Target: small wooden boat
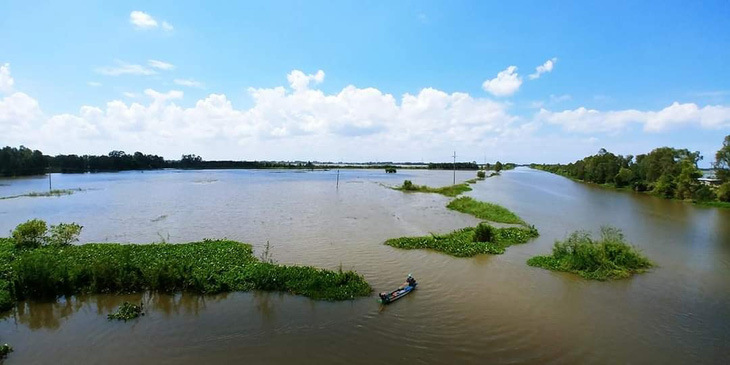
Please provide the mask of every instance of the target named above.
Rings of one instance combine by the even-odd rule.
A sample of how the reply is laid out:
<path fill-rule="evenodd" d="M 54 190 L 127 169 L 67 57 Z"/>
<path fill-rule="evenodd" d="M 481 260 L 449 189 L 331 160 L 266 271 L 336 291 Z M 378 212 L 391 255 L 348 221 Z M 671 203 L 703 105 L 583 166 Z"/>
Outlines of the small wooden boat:
<path fill-rule="evenodd" d="M 397 289 L 388 293 L 379 293 L 379 302 L 382 304 L 389 304 L 403 297 L 416 289 L 417 283 L 414 281 L 412 285 L 408 285 Z"/>

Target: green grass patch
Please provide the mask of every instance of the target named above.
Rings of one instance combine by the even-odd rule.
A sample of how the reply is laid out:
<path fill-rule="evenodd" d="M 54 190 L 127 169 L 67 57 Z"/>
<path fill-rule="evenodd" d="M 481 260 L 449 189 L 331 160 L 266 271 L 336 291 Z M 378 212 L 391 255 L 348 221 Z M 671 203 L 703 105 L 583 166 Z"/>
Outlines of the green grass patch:
<path fill-rule="evenodd" d="M 564 241 L 557 241 L 554 246 L 552 255 L 544 256 L 538 256 L 531 258 L 527 261 L 528 265 L 555 271 L 575 273 L 587 279 L 598 280 L 623 279 L 635 274 L 644 272 L 654 265 L 635 248 L 628 243 L 619 229 L 608 227 L 602 227 L 600 239 L 594 240 L 588 232 L 579 231 L 573 233 Z"/>
<path fill-rule="evenodd" d="M 13 247 L 12 240 L 4 239 L 0 242 L 0 255 L 3 259 L 0 263 L 0 295 L 4 310 L 11 309 L 17 299 L 32 298 L 51 298 L 63 295 L 102 293 L 128 293 L 145 291 L 211 293 L 256 290 L 282 291 L 322 300 L 344 300 L 368 295 L 372 290 L 363 277 L 351 271 L 338 271 L 324 270 L 311 267 L 278 265 L 272 262 L 263 262 L 253 256 L 252 248 L 248 244 L 225 240 L 211 240 L 181 244 L 93 244 L 62 246 L 47 246 L 30 250 L 18 250 Z"/>
<path fill-rule="evenodd" d="M 23 197 L 49 197 L 53 196 L 57 197 L 65 195 L 70 195 L 77 191 L 81 191 L 81 189 L 55 189 L 47 192 L 34 192 L 12 196 L 0 197 L 0 200 L 11 199 Z"/>
<path fill-rule="evenodd" d="M 533 227 L 520 227 L 498 228 L 489 226 L 485 222 L 479 225 L 491 227 L 489 241 L 481 241 L 475 238 L 475 232 L 480 228 L 476 227 L 469 227 L 454 231 L 450 233 L 441 235 L 433 234 L 429 236 L 413 237 L 404 237 L 386 240 L 385 244 L 394 247 L 404 249 L 430 249 L 446 253 L 453 256 L 460 257 L 469 257 L 481 254 L 501 254 L 505 252 L 505 249 L 511 245 L 524 243 L 533 238 L 538 236 L 537 230 Z"/>
<path fill-rule="evenodd" d="M 519 224 L 526 224 L 523 220 L 511 211 L 501 206 L 490 203 L 478 201 L 470 197 L 463 196 L 451 201 L 447 206 L 448 209 L 455 210 L 463 213 L 470 214 L 478 218 L 500 223 Z"/>
<path fill-rule="evenodd" d="M 442 187 L 437 188 L 433 188 L 425 185 L 418 185 L 412 184 L 411 180 L 405 180 L 403 185 L 395 187 L 392 189 L 407 192 L 413 192 L 436 193 L 444 195 L 450 197 L 454 197 L 465 192 L 472 190 L 469 184 L 465 183 Z"/>
<path fill-rule="evenodd" d="M 476 182 L 480 179 L 478 178 L 474 178 L 472 179 L 466 180 L 465 183 L 469 184 L 473 184 L 478 183 Z"/>

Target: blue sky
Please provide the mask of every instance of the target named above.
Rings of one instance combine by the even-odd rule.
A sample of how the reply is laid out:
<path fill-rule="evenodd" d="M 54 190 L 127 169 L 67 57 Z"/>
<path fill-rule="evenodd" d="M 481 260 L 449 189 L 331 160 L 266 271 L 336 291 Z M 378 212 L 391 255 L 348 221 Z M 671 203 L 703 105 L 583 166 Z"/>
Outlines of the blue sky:
<path fill-rule="evenodd" d="M 447 160 L 453 149 L 466 160 L 505 160 L 519 162 L 569 162 L 604 148 L 623 154 L 639 154 L 666 145 L 702 151 L 707 166 L 730 128 L 730 2 L 529 2 L 325 1 L 226 3 L 173 1 L 111 3 L 90 1 L 34 3 L 11 1 L 3 3 L 0 13 L 0 34 L 4 34 L 0 50 L 0 144 L 22 144 L 51 153 L 105 153 L 112 149 L 137 150 L 176 158 L 183 153 L 197 153 L 206 158 L 352 160 Z M 538 78 L 531 78 L 539 65 L 544 67 Z"/>

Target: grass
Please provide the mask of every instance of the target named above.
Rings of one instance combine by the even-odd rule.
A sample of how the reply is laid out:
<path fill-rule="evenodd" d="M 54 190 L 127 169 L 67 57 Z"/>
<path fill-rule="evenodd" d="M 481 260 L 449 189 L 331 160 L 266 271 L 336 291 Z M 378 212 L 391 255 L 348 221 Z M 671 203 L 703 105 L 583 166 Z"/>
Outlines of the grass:
<path fill-rule="evenodd" d="M 118 309 L 117 311 L 110 314 L 106 317 L 110 320 L 121 320 L 125 321 L 133 319 L 144 315 L 143 308 L 143 304 L 137 305 L 125 301 Z"/>
<path fill-rule="evenodd" d="M 145 291 L 211 293 L 256 290 L 281 291 L 322 300 L 344 300 L 368 295 L 372 290 L 363 277 L 351 271 L 344 272 L 318 269 L 312 267 L 279 265 L 269 262 L 262 262 L 254 257 L 251 245 L 227 240 L 211 240 L 181 244 L 88 244 L 62 247 L 46 246 L 31 250 L 15 251 L 12 240 L 4 239 L 0 243 L 0 301 L 2 311 L 12 308 L 16 300 L 27 298 L 50 298 L 63 295 L 102 293 L 128 293 Z"/>
<path fill-rule="evenodd" d="M 415 237 L 404 237 L 386 240 L 385 244 L 394 247 L 404 249 L 430 249 L 446 253 L 453 256 L 460 257 L 469 257 L 481 254 L 501 254 L 505 252 L 505 249 L 511 245 L 525 243 L 530 239 L 538 236 L 537 230 L 532 227 L 527 227 L 491 228 L 494 233 L 490 241 L 482 242 L 475 240 L 475 231 L 478 229 L 474 227 L 467 227 L 450 233 L 441 235 L 433 234 L 429 236 Z M 487 225 L 483 223 L 480 225 Z"/>
<path fill-rule="evenodd" d="M 469 184 L 473 184 L 477 183 L 478 180 L 483 180 L 483 178 L 479 179 L 481 178 L 474 178 L 472 179 L 466 180 L 465 183 Z"/>
<path fill-rule="evenodd" d="M 560 271 L 574 273 L 591 280 L 606 280 L 627 278 L 635 274 L 644 272 L 654 265 L 635 248 L 628 243 L 619 229 L 608 227 L 602 227 L 600 239 L 594 240 L 588 232 L 577 231 L 573 233 L 563 242 L 557 241 L 553 249 L 552 255 L 544 256 L 538 256 L 531 258 L 527 261 L 528 265 L 555 271 Z"/>
<path fill-rule="evenodd" d="M 436 193 L 444 195 L 450 197 L 454 197 L 467 191 L 471 191 L 472 190 L 467 183 L 458 184 L 444 187 L 434 188 L 424 185 L 416 185 L 411 183 L 410 180 L 405 180 L 403 185 L 397 187 L 393 187 L 393 189 L 406 192 L 413 192 Z"/>
<path fill-rule="evenodd" d="M 526 224 L 523 220 L 511 211 L 501 206 L 490 203 L 478 201 L 470 197 L 463 196 L 465 197 L 460 197 L 450 202 L 446 207 L 449 209 L 472 215 L 478 218 L 500 223 L 519 224 Z"/>
<path fill-rule="evenodd" d="M 22 197 L 49 197 L 53 196 L 57 197 L 65 195 L 70 195 L 77 191 L 81 191 L 81 189 L 55 189 L 47 192 L 33 192 L 25 194 L 16 195 L 12 196 L 0 197 L 0 200 L 11 199 Z"/>

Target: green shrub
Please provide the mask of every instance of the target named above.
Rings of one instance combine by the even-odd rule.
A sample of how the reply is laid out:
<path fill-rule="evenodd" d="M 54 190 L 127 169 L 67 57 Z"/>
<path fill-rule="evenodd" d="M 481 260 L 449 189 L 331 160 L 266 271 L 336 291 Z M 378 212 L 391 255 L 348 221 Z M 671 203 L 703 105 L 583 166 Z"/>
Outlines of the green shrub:
<path fill-rule="evenodd" d="M 77 241 L 83 227 L 75 223 L 65 224 L 67 223 L 62 223 L 57 225 L 51 225 L 50 230 L 50 235 L 46 240 L 48 244 L 52 245 L 65 246 Z"/>
<path fill-rule="evenodd" d="M 496 233 L 496 228 L 488 224 L 484 223 L 481 223 L 475 227 L 474 236 L 473 240 L 476 242 L 490 242 L 494 241 Z"/>
<path fill-rule="evenodd" d="M 527 261 L 528 265 L 556 271 L 562 271 L 575 273 L 585 278 L 598 280 L 619 279 L 628 277 L 635 273 L 640 273 L 651 267 L 652 263 L 637 250 L 627 243 L 621 231 L 612 227 L 601 227 L 601 237 L 598 241 L 594 241 L 589 233 L 580 231 L 572 233 L 565 241 L 555 243 L 552 254 L 548 256 L 536 256 Z"/>
<path fill-rule="evenodd" d="M 12 233 L 12 237 L 17 247 L 23 249 L 27 248 L 31 249 L 40 247 L 41 245 L 45 243 L 47 230 L 47 226 L 45 221 L 37 219 L 34 219 L 18 225 Z"/>
<path fill-rule="evenodd" d="M 723 202 L 730 202 L 730 182 L 726 182 L 719 186 L 719 187 L 717 191 L 717 199 Z"/>
<path fill-rule="evenodd" d="M 477 178 L 482 179 L 486 178 L 486 172 L 482 170 L 478 170 L 480 171 L 477 171 Z"/>
<path fill-rule="evenodd" d="M 405 180 L 401 188 L 404 190 L 408 191 L 417 190 L 417 186 L 413 184 L 410 180 Z"/>
<path fill-rule="evenodd" d="M 13 352 L 13 348 L 7 344 L 4 344 L 0 346 L 0 360 L 6 358 L 9 353 Z"/>

